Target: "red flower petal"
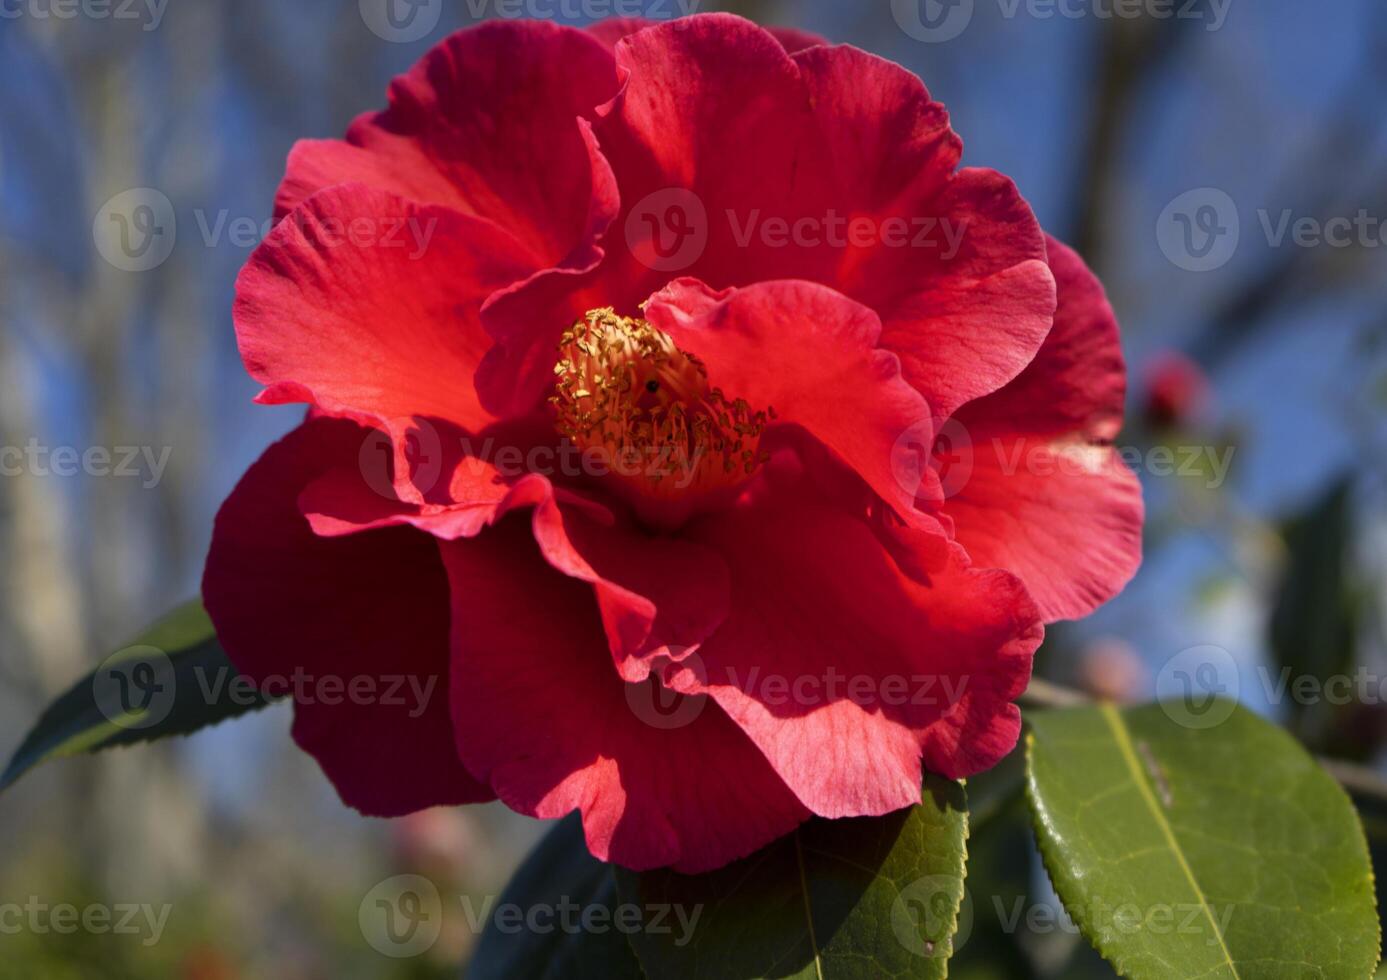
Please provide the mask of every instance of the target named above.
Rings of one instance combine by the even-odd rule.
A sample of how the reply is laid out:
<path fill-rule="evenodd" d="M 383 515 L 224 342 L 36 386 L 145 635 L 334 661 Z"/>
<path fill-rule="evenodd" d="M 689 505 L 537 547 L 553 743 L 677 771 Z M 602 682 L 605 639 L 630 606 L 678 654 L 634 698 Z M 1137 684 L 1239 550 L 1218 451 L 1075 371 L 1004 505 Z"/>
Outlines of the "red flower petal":
<path fill-rule="evenodd" d="M 578 509 L 547 502 L 538 506 L 533 520 L 535 536 L 546 559 L 556 570 L 592 585 L 617 671 L 628 681 L 642 681 L 649 676 L 651 658 L 661 655 L 680 660 L 707 638 L 726 616 L 729 602 L 728 572 L 720 555 L 703 546 L 676 538 L 652 536 L 619 520 L 600 521 Z"/>
<path fill-rule="evenodd" d="M 796 795 L 817 815 L 837 817 L 881 814 L 919 801 L 922 761 L 932 771 L 951 778 L 965 777 L 994 765 L 1016 744 L 1020 716 L 1011 701 L 1024 690 L 1043 631 L 1021 584 L 1007 573 L 969 570 L 956 550 L 950 565 L 922 583 L 904 573 L 863 520 L 813 502 L 779 500 L 763 508 L 707 517 L 689 529 L 688 536 L 721 551 L 732 571 L 732 607 L 727 620 L 699 649 L 699 660 L 669 667 L 666 681 L 681 692 L 711 694 L 758 745 Z"/>
<path fill-rule="evenodd" d="M 598 21 L 586 27 L 589 32 L 611 50 L 619 40 L 640 30 L 660 24 L 666 21 L 635 17 L 614 17 Z M 766 27 L 766 31 L 776 38 L 789 54 L 811 47 L 829 43 L 821 36 L 794 28 L 778 27 Z"/>
<path fill-rule="evenodd" d="M 628 239 L 612 245 L 605 276 L 609 281 L 633 287 L 637 300 L 657 290 L 669 277 L 671 271 L 648 268 L 631 252 L 630 232 L 642 230 L 640 209 L 658 208 L 672 187 L 691 192 L 706 209 L 706 217 L 688 215 L 692 229 L 707 236 L 683 271 L 720 287 L 782 276 L 767 275 L 784 250 L 763 247 L 759 235 L 742 240 L 738 229 L 762 216 L 796 214 L 796 195 L 803 192 L 795 178 L 811 142 L 809 95 L 791 58 L 773 36 L 751 22 L 726 14 L 713 14 L 651 27 L 626 38 L 616 49 L 617 65 L 629 72 L 628 86 L 597 123 L 597 131 L 621 187 L 622 213 L 614 228 L 628 233 Z"/>
<path fill-rule="evenodd" d="M 964 403 L 995 391 L 1017 376 L 1033 358 L 1051 329 L 1056 301 L 1054 280 L 1044 260 L 1044 240 L 1029 208 L 1009 179 L 990 170 L 964 169 L 951 180 L 933 206 L 953 224 L 953 234 L 961 234 L 959 254 L 934 266 L 913 261 L 906 248 L 885 254 L 895 267 L 878 264 L 869 271 L 872 283 L 892 285 L 873 291 L 873 304 L 883 318 L 882 345 L 900 355 L 904 374 L 929 400 L 937 418 L 946 418 Z"/>
<path fill-rule="evenodd" d="M 203 596 L 221 642 L 242 675 L 281 694 L 284 679 L 307 678 L 306 696 L 296 702 L 293 732 L 296 743 L 316 758 L 346 803 L 369 815 L 394 816 L 429 807 L 488 800 L 493 795 L 469 775 L 458 759 L 448 705 L 449 674 L 447 581 L 434 541 L 407 529 L 380 531 L 345 539 L 316 538 L 296 506 L 299 493 L 314 477 L 356 455 L 366 431 L 344 420 L 312 420 L 268 450 L 231 495 L 218 516 L 203 583 Z M 343 694 L 370 683 L 374 692 L 361 698 Z"/>
<path fill-rule="evenodd" d="M 344 140 L 302 141 L 294 148 L 275 207 L 281 218 L 321 188 L 359 181 L 419 202 L 441 204 L 496 224 L 522 243 L 536 269 L 560 265 L 583 265 L 595 259 L 595 241 L 615 213 L 616 195 L 610 172 L 581 120 L 615 95 L 620 81 L 610 53 L 585 32 L 543 21 L 494 21 L 454 34 L 433 48 L 412 70 L 392 81 L 387 110 L 357 118 Z"/>
<path fill-rule="evenodd" d="M 613 672 L 589 589 L 549 567 L 539 555 L 523 522 L 511 520 L 475 539 L 442 546 L 452 586 L 454 618 L 453 711 L 460 752 L 471 770 L 485 776 L 499 797 L 518 812 L 553 819 L 580 808 L 590 849 L 599 858 L 638 869 L 669 865 L 688 874 L 719 867 L 787 833 L 809 816 L 750 742 L 712 702 L 687 702 L 666 716 L 652 708 L 650 684 L 626 685 Z"/>
<path fill-rule="evenodd" d="M 643 680 L 649 675 L 649 658 L 661 654 L 677 658 L 702 641 L 725 616 L 727 605 L 727 571 L 720 557 L 704 547 L 665 536 L 652 536 L 630 525 L 623 507 L 615 511 L 574 489 L 554 486 L 547 477 L 535 472 L 517 476 L 487 460 L 471 457 L 458 460 L 448 487 L 448 502 L 419 504 L 397 499 L 384 472 L 367 477 L 360 465 L 339 465 L 313 480 L 299 497 L 300 508 L 317 534 L 332 538 L 385 527 L 412 526 L 444 540 L 474 537 L 514 510 L 533 509 L 533 531 L 544 555 L 557 570 L 592 585 L 618 670 L 630 680 Z"/>
<path fill-rule="evenodd" d="M 805 279 L 823 283 L 879 311 L 885 326 L 882 345 L 901 353 L 905 376 L 929 400 L 936 419 L 948 416 L 959 404 L 1001 387 L 1030 362 L 1050 326 L 1055 299 L 1042 232 L 1010 180 L 981 170 L 954 173 L 962 149 L 942 107 L 932 101 L 919 80 L 898 66 L 847 47 L 814 46 L 790 56 L 772 35 L 739 17 L 717 14 L 648 27 L 625 37 L 616 49 L 617 64 L 629 75 L 626 89 L 599 113 L 597 131 L 621 189 L 621 212 L 607 241 L 608 257 L 594 276 L 534 295 L 502 297 L 488 311 L 488 325 L 499 344 L 483 374 L 484 403 L 521 412 L 543 394 L 545 362 L 559 333 L 587 308 L 610 305 L 626 313 L 676 273 L 690 275 L 719 288 L 776 279 Z M 650 221 L 682 213 L 693 247 L 677 269 L 655 268 L 645 253 Z"/>
<path fill-rule="evenodd" d="M 479 305 L 495 290 L 525 274 L 525 261 L 512 240 L 485 223 L 436 205 L 420 205 L 359 185 L 344 185 L 316 195 L 274 229 L 251 258 L 238 279 L 235 312 L 238 340 L 249 373 L 268 387 L 258 400 L 268 403 L 305 401 L 328 413 L 379 422 L 395 436 L 402 464 L 404 435 L 412 416 L 438 417 L 475 432 L 492 420 L 479 403 L 472 378 L 491 341 L 479 324 Z"/>
<path fill-rule="evenodd" d="M 770 26 L 765 29 L 777 39 L 789 54 L 795 54 L 813 47 L 829 45 L 829 41 L 823 37 L 808 31 L 787 27 Z"/>
<path fill-rule="evenodd" d="M 1125 373 L 1116 320 L 1099 282 L 1071 249 L 1051 240 L 1050 260 L 1060 291 L 1054 328 L 1034 362 L 1008 387 L 962 408 L 956 419 L 971 440 L 971 475 L 944 508 L 956 523 L 957 537 L 978 565 L 1008 569 L 1025 581 L 1047 621 L 1081 617 L 1111 598 L 1130 580 L 1140 563 L 1143 508 L 1140 483 L 1109 445 L 1120 429 L 1125 395 Z"/>
<path fill-rule="evenodd" d="M 945 113 L 917 77 L 893 63 L 849 47 L 819 47 L 795 56 L 815 107 L 816 143 L 827 156 L 824 209 L 835 207 L 879 230 L 867 247 L 839 250 L 828 283 L 879 311 L 884 324 L 882 345 L 901 354 L 905 376 L 926 396 L 937 418 L 948 417 L 959 404 L 1001 387 L 1029 363 L 1049 330 L 1055 302 L 1043 235 L 1031 211 L 1010 180 L 995 172 L 969 169 L 955 172 L 962 149 Z"/>
<path fill-rule="evenodd" d="M 545 477 L 533 474 L 509 482 L 492 466 L 477 461 L 474 472 L 476 477 L 461 503 L 449 504 L 417 504 L 385 496 L 362 480 L 360 473 L 346 467 L 338 467 L 320 476 L 306 487 L 298 502 L 315 533 L 326 537 L 337 537 L 385 527 L 412 526 L 445 540 L 475 536 L 513 510 L 537 505 L 554 497 L 554 489 Z"/>
<path fill-rule="evenodd" d="M 658 20 L 640 17 L 610 17 L 593 23 L 587 26 L 586 30 L 601 43 L 610 50 L 614 49 L 617 43 L 628 35 L 663 22 Z"/>
<path fill-rule="evenodd" d="M 873 312 L 826 287 L 809 282 L 767 282 L 716 294 L 696 280 L 682 278 L 651 298 L 646 312 L 652 324 L 667 332 L 681 348 L 696 355 L 707 366 L 709 381 L 731 398 L 745 398 L 756 411 L 773 407 L 782 423 L 801 427 L 835 453 L 902 517 L 917 526 L 942 532 L 934 518 L 915 510 L 916 496 L 941 499 L 936 485 L 906 478 L 909 474 L 933 476 L 933 471 L 921 466 L 903 467 L 898 456 L 903 435 L 930 431 L 930 410 L 921 395 L 902 378 L 896 356 L 876 347 L 882 326 Z"/>
<path fill-rule="evenodd" d="M 687 188 L 704 206 L 707 243 L 683 271 L 718 288 L 769 279 L 812 279 L 876 309 L 884 324 L 882 345 L 901 354 L 905 376 L 929 401 L 936 418 L 945 418 L 960 404 L 1002 387 L 1030 363 L 1050 327 L 1055 302 L 1042 231 L 1011 181 L 990 171 L 955 171 L 962 147 L 942 106 L 932 101 L 920 80 L 897 65 L 847 47 L 816 46 L 789 59 L 763 30 L 730 16 L 708 16 L 686 23 L 651 28 L 627 39 L 617 50 L 617 62 L 632 73 L 627 88 L 597 127 L 624 194 L 619 229 L 654 195 L 671 188 Z M 627 250 L 614 247 L 605 272 L 613 281 L 658 285 L 659 273 L 644 268 Z"/>
<path fill-rule="evenodd" d="M 808 102 L 794 67 L 777 40 L 750 22 L 723 13 L 655 24 L 628 36 L 617 46 L 618 64 L 629 85 L 600 115 L 596 133 L 619 181 L 622 211 L 605 242 L 607 253 L 602 266 L 591 276 L 549 276 L 497 297 L 486 309 L 485 323 L 497 342 L 478 377 L 483 403 L 498 413 L 521 414 L 532 409 L 552 383 L 553 351 L 562 332 L 587 310 L 610 305 L 626 313 L 669 280 L 669 274 L 645 267 L 631 252 L 626 230 L 633 207 L 641 206 L 649 194 L 675 186 L 692 188 L 703 200 L 745 212 L 763 205 L 765 195 L 785 196 L 784 175 L 789 172 L 807 117 Z M 720 222 L 714 228 L 723 236 L 704 251 L 710 257 L 733 249 L 732 233 Z M 763 164 L 767 156 L 781 161 L 778 167 Z M 725 277 L 704 276 L 708 281 L 725 282 Z"/>

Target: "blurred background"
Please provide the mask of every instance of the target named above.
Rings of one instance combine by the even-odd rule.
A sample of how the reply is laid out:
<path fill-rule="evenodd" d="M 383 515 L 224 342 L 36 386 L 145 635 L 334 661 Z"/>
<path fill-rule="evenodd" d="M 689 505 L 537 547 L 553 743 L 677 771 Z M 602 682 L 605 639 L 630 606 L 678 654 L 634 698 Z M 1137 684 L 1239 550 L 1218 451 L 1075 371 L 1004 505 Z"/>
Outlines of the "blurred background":
<path fill-rule="evenodd" d="M 1122 323 L 1132 379 L 1125 447 L 1142 472 L 1151 513 L 1145 567 L 1126 593 L 1088 621 L 1054 629 L 1037 665 L 1042 677 L 1116 698 L 1180 695 L 1192 649 L 1215 648 L 1218 682 L 1322 751 L 1376 766 L 1387 760 L 1384 601 L 1387 597 L 1387 37 L 1387 6 L 1379 0 L 1122 0 L 810 0 L 703 4 L 854 44 L 909 66 L 951 110 L 969 162 L 1013 176 L 1048 230 L 1076 246 L 1105 280 Z M 264 230 L 286 155 L 296 138 L 338 136 L 356 113 L 383 105 L 385 84 L 449 31 L 485 16 L 540 15 L 580 24 L 613 10 L 668 18 L 693 0 L 422 0 L 392 21 L 380 0 L 0 0 L 0 373 L 0 447 L 24 450 L 0 458 L 0 755 L 8 755 L 47 703 L 166 608 L 196 594 L 215 509 L 264 446 L 296 424 L 302 409 L 257 407 L 236 350 L 230 313 L 235 275 Z M 348 978 L 452 976 L 477 937 L 461 915 L 430 953 L 397 962 L 372 950 L 357 923 L 363 897 L 393 874 L 425 873 L 451 896 L 494 896 L 543 827 L 493 806 L 380 823 L 356 817 L 288 738 L 290 711 L 284 705 L 184 740 L 51 764 L 0 798 L 0 903 L 166 907 L 164 927 L 132 935 L 0 931 L 0 977 Z M 1066 928 L 1007 928 L 997 909 L 1051 901 L 1012 798 L 976 815 L 974 852 L 993 855 L 971 869 L 976 923 L 951 976 L 1112 976 Z M 1347 703 L 1292 703 L 1275 693 L 1282 677 L 1366 676 Z M 157 239 L 149 252 L 116 248 L 115 214 Z M 110 463 L 63 476 L 62 449 L 110 451 Z M 168 199 L 165 212 L 130 211 L 126 192 L 147 187 Z M 1370 837 L 1387 840 L 1387 820 L 1367 813 Z M 125 467 L 123 446 L 145 450 Z"/>

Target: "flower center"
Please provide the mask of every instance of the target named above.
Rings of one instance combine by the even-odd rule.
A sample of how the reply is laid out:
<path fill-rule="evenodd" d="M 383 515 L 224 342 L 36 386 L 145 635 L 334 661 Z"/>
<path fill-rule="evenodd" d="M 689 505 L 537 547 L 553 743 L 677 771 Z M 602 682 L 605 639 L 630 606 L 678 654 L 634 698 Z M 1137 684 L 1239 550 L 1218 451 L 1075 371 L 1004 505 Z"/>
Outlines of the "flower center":
<path fill-rule="evenodd" d="M 752 475 L 766 457 L 759 449 L 760 438 L 774 411 L 754 411 L 744 399 L 730 400 L 708 383 L 706 368 L 695 356 L 679 349 L 667 334 L 641 319 L 619 316 L 610 308 L 591 310 L 562 336 L 555 368 L 556 390 L 550 400 L 557 410 L 556 429 L 584 451 L 597 451 L 604 466 L 646 497 L 669 500 L 736 487 Z"/>

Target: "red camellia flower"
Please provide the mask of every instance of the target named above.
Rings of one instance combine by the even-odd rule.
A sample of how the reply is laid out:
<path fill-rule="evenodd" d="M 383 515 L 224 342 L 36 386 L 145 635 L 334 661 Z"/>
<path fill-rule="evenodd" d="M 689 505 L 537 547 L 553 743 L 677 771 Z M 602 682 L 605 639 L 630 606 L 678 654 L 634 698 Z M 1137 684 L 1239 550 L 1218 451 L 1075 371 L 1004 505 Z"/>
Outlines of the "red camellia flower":
<path fill-rule="evenodd" d="M 296 677 L 294 739 L 318 760 L 347 803 L 372 816 L 499 798 L 516 811 L 549 819 L 580 809 L 592 853 L 633 868 L 711 869 L 753 851 L 809 818 L 877 815 L 919 802 L 923 769 L 957 779 L 990 767 L 1015 746 L 1022 693 L 1045 622 L 1085 615 L 1120 589 L 1138 566 L 1142 505 L 1136 479 L 1114 459 L 1126 381 L 1114 317 L 1098 283 L 1074 253 L 1044 235 L 1011 181 L 994 171 L 958 168 L 962 144 L 917 77 L 859 50 L 768 31 L 726 14 L 655 24 L 607 21 L 588 32 L 542 23 L 496 22 L 451 36 L 390 87 L 388 109 L 357 118 L 344 139 L 297 144 L 275 204 L 279 222 L 239 277 L 235 314 L 240 350 L 267 403 L 307 403 L 308 420 L 255 464 L 220 512 L 204 582 L 205 601 L 230 658 L 254 682 Z M 965 438 L 967 472 L 944 469 Z"/>
<path fill-rule="evenodd" d="M 1203 407 L 1208 395 L 1208 380 L 1200 366 L 1190 358 L 1176 351 L 1165 351 L 1153 358 L 1146 371 L 1147 390 L 1145 408 L 1146 422 L 1155 428 L 1168 429 L 1187 424 Z"/>

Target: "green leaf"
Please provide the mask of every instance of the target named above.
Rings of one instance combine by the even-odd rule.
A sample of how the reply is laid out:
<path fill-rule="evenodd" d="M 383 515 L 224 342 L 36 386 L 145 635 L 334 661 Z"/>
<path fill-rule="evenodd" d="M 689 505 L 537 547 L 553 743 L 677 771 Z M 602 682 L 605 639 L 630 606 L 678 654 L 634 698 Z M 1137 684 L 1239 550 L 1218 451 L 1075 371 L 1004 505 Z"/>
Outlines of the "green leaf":
<path fill-rule="evenodd" d="M 592 857 L 585 844 L 580 818 L 575 813 L 559 823 L 525 861 L 492 910 L 466 973 L 469 980 L 507 980 L 518 977 L 552 980 L 590 977 L 602 980 L 635 980 L 643 975 L 626 937 L 630 921 L 617 918 L 618 897 L 611 867 Z"/>
<path fill-rule="evenodd" d="M 892 977 L 945 978 L 954 940 L 966 940 L 968 917 L 959 915 L 964 893 L 967 817 L 963 786 L 932 777 L 926 781 L 923 804 L 879 818 L 809 821 L 795 833 L 724 869 L 698 876 L 680 875 L 667 870 L 639 873 L 616 869 L 621 900 L 639 906 L 646 915 L 646 927 L 631 938 L 648 976 L 663 978 L 813 978 L 817 980 Z M 652 926 L 661 909 L 666 922 L 693 921 L 692 930 Z"/>
<path fill-rule="evenodd" d="M 1338 480 L 1326 495 L 1305 513 L 1285 525 L 1283 532 L 1289 557 L 1269 622 L 1269 644 L 1288 686 L 1307 676 L 1323 684 L 1336 675 L 1351 675 L 1358 658 L 1356 650 L 1364 609 L 1352 576 L 1352 548 L 1357 537 L 1352 506 L 1352 478 Z M 1310 705 L 1290 696 L 1284 699 L 1292 716 L 1292 730 L 1314 748 L 1338 754 L 1372 752 L 1373 744 L 1357 726 L 1345 723 L 1348 715 L 1364 710 L 1360 704 L 1347 708 L 1318 697 Z"/>
<path fill-rule="evenodd" d="M 1379 932 L 1368 851 L 1360 822 L 1346 794 L 1287 733 L 1243 709 L 1224 705 L 1229 717 L 1216 727 L 1200 730 L 1177 725 L 1160 705 L 1124 710 L 1106 706 L 1030 714 L 1027 788 L 1042 855 L 1055 887 L 1084 936 L 1125 976 L 1141 978 L 1199 977 L 1214 980 L 1372 976 L 1378 960 Z"/>
<path fill-rule="evenodd" d="M 217 641 L 210 620 L 199 601 L 192 601 L 177 609 L 105 660 L 98 668 L 47 707 L 0 777 L 0 791 L 9 787 L 32 768 L 47 760 L 178 735 L 183 735 L 265 706 L 269 702 L 236 672 Z"/>

